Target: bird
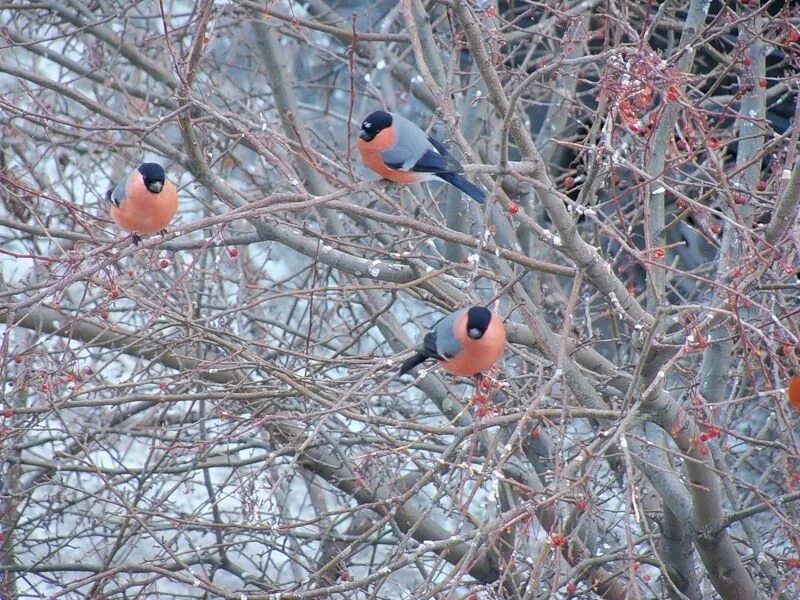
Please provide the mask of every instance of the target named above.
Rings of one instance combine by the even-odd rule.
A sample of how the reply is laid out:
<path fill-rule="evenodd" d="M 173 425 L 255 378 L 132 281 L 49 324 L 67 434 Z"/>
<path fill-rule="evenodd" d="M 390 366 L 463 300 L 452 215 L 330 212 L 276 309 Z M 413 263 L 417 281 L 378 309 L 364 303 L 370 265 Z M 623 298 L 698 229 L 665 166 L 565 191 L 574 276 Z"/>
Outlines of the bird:
<path fill-rule="evenodd" d="M 144 162 L 131 172 L 127 178 L 106 192 L 106 199 L 111 203 L 110 214 L 113 220 L 123 229 L 131 233 L 134 244 L 139 244 L 142 234 L 164 233 L 167 226 L 177 212 L 178 201 L 177 190 L 174 184 L 167 180 L 164 168 L 156 163 Z"/>
<path fill-rule="evenodd" d="M 506 341 L 505 327 L 499 315 L 482 306 L 472 306 L 456 310 L 436 323 L 431 331 L 424 336 L 422 345 L 416 348 L 415 354 L 401 365 L 400 376 L 430 358 L 436 359 L 445 371 L 455 375 L 466 376 L 473 376 L 490 369 L 502 355 Z"/>
<path fill-rule="evenodd" d="M 368 115 L 361 124 L 358 142 L 358 147 L 365 165 L 384 178 L 400 184 L 411 184 L 438 178 L 451 184 L 478 202 L 484 203 L 486 192 L 460 175 L 464 170 L 461 164 L 450 155 L 446 147 L 440 142 L 426 135 L 424 131 L 415 124 L 399 114 L 379 110 Z"/>
<path fill-rule="evenodd" d="M 795 375 L 790 380 L 787 390 L 787 397 L 791 406 L 796 410 L 800 412 L 800 375 Z"/>

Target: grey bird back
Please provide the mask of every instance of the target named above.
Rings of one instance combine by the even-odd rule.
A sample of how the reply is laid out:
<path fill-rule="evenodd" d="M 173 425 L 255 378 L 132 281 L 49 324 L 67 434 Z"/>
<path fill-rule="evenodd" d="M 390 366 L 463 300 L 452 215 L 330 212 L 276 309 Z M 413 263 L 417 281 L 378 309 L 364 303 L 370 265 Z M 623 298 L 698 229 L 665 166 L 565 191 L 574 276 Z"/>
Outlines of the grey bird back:
<path fill-rule="evenodd" d="M 107 199 L 112 202 L 118 207 L 125 198 L 128 182 L 131 176 L 135 175 L 135 171 L 134 171 L 121 181 L 112 189 L 107 192 Z"/>
<path fill-rule="evenodd" d="M 462 308 L 440 320 L 434 327 L 434 331 L 436 335 L 436 351 L 439 356 L 446 358 L 451 358 L 459 353 L 462 349 L 462 344 L 454 335 L 454 326 L 456 321 L 467 312 L 468 308 Z"/>
<path fill-rule="evenodd" d="M 402 170 L 410 170 L 427 151 L 434 149 L 424 132 L 415 124 L 397 113 L 391 113 L 396 135 L 396 143 L 394 148 L 381 152 L 381 156 L 387 164 L 402 164 Z"/>

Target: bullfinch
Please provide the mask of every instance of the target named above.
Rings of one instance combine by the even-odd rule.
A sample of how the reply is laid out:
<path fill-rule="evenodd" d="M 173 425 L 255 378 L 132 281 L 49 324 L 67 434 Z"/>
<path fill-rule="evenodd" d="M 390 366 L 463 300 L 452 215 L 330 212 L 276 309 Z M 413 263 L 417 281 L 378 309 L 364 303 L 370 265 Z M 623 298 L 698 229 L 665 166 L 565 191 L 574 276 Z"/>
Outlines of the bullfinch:
<path fill-rule="evenodd" d="M 164 168 L 160 164 L 146 162 L 130 173 L 128 177 L 106 193 L 106 199 L 111 203 L 110 214 L 113 220 L 123 229 L 131 233 L 135 245 L 141 241 L 141 234 L 163 233 L 165 229 L 176 213 L 178 201 L 176 186 L 166 179 Z"/>
<path fill-rule="evenodd" d="M 358 147 L 365 165 L 384 178 L 400 184 L 411 184 L 429 180 L 435 177 L 450 183 L 480 203 L 484 202 L 486 194 L 484 190 L 467 180 L 460 174 L 464 171 L 462 165 L 450 155 L 445 146 L 440 142 L 427 136 L 421 128 L 399 114 L 382 111 L 374 111 L 362 122 L 358 142 Z"/>
<path fill-rule="evenodd" d="M 403 363 L 400 370 L 400 375 L 406 373 L 429 358 L 435 358 L 445 370 L 455 375 L 473 376 L 491 368 L 502 355 L 506 341 L 505 329 L 500 317 L 485 307 L 473 306 L 460 309 L 445 317 L 435 324 L 432 331 L 426 334 L 420 347 L 416 348 L 416 354 Z"/>

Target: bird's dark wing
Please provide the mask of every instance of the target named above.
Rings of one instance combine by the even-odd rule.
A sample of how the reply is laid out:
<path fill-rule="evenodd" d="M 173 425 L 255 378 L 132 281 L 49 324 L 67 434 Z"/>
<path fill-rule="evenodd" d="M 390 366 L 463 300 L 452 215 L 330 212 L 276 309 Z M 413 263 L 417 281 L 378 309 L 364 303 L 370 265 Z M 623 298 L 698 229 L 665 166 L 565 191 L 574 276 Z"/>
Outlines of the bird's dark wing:
<path fill-rule="evenodd" d="M 437 351 L 437 337 L 435 331 L 431 331 L 424 336 L 422 345 L 416 348 L 415 354 L 402 363 L 399 374 L 403 375 L 430 358 L 440 360 L 447 357 L 440 356 Z"/>
<path fill-rule="evenodd" d="M 112 188 L 107 191 L 105 196 L 107 201 L 119 207 L 122 201 L 125 197 L 127 180 L 124 180 Z"/>
<path fill-rule="evenodd" d="M 461 164 L 450 155 L 445 145 L 433 138 L 429 137 L 427 139 L 431 146 L 417 161 L 414 165 L 411 170 L 418 172 L 443 173 L 459 173 L 463 172 L 463 168 Z"/>
<path fill-rule="evenodd" d="M 435 329 L 426 334 L 423 339 L 423 343 L 421 348 L 418 348 L 418 352 L 430 358 L 440 359 L 445 357 L 440 356 L 437 345 L 437 335 Z"/>

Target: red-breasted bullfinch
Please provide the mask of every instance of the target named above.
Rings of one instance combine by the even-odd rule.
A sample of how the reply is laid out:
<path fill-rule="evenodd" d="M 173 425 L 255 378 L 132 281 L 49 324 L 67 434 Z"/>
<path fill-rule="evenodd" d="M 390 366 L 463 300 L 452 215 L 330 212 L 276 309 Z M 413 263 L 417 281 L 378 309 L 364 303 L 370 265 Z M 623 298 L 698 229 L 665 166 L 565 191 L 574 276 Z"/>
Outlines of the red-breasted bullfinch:
<path fill-rule="evenodd" d="M 481 306 L 473 306 L 460 309 L 445 317 L 435 324 L 432 331 L 426 334 L 420 347 L 416 348 L 416 354 L 403 363 L 400 370 L 401 375 L 409 371 L 429 358 L 437 359 L 443 368 L 454 375 L 473 376 L 491 368 L 502 355 L 506 341 L 505 327 L 500 316 Z"/>
<path fill-rule="evenodd" d="M 365 165 L 387 180 L 403 184 L 411 184 L 432 179 L 437 177 L 453 185 L 477 201 L 482 203 L 486 195 L 485 191 L 459 174 L 465 172 L 461 164 L 450 155 L 447 149 L 441 142 L 429 137 L 415 124 L 398 114 L 381 111 L 374 111 L 362 122 L 358 142 L 358 147 Z"/>
<path fill-rule="evenodd" d="M 123 229 L 131 233 L 135 245 L 141 241 L 140 235 L 163 232 L 176 213 L 178 202 L 176 186 L 166 179 L 164 168 L 160 164 L 146 162 L 130 173 L 128 177 L 106 193 L 106 199 L 111 203 L 110 214 L 113 220 Z"/>

